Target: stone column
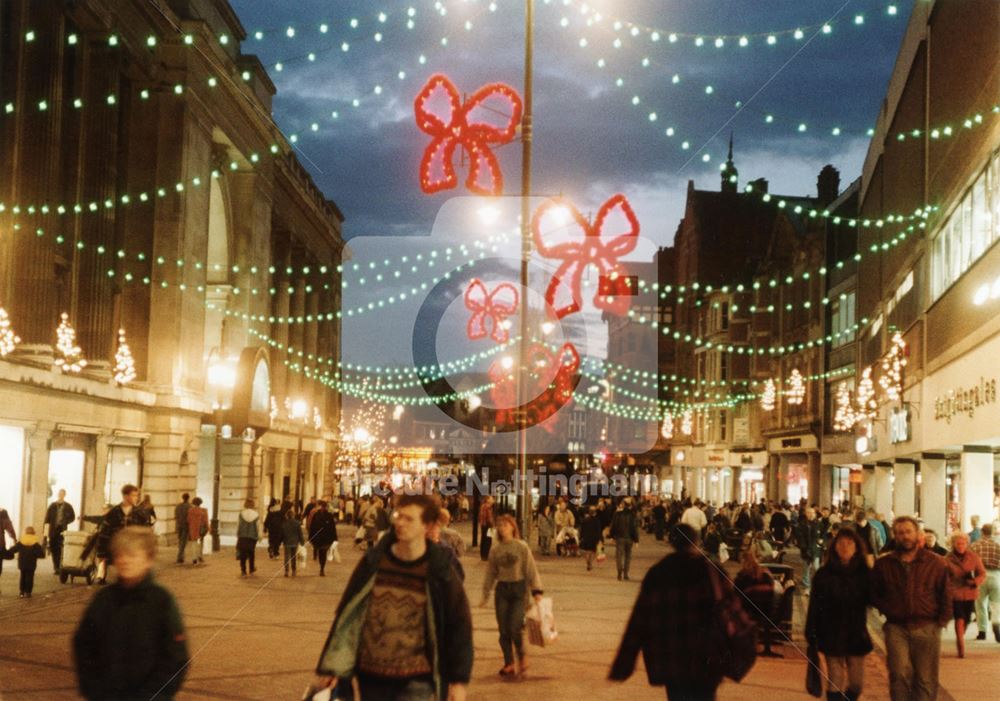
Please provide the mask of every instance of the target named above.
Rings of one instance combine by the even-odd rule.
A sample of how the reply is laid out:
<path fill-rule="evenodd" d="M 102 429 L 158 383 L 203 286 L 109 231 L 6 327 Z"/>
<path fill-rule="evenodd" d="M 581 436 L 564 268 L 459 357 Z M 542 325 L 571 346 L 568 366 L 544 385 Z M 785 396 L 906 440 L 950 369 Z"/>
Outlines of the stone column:
<path fill-rule="evenodd" d="M 822 489 L 821 485 L 823 474 L 820 462 L 820 454 L 817 452 L 811 452 L 807 454 L 808 464 L 808 500 L 809 504 L 817 504 L 820 506 L 829 505 L 829 498 L 826 502 L 822 501 L 820 497 Z"/>
<path fill-rule="evenodd" d="M 920 517 L 926 525 L 945 537 L 947 533 L 947 503 L 946 462 L 943 455 L 924 453 L 920 465 Z"/>
<path fill-rule="evenodd" d="M 893 489 L 893 510 L 896 516 L 907 515 L 916 515 L 916 505 L 915 501 L 916 491 L 915 464 L 908 462 L 896 462 L 893 471 L 894 476 Z M 941 533 L 942 538 L 947 534 Z"/>
<path fill-rule="evenodd" d="M 672 493 L 676 498 L 680 498 L 683 488 L 683 480 L 684 468 L 678 465 L 672 466 Z"/>
<path fill-rule="evenodd" d="M 54 425 L 46 422 L 38 424 L 38 428 L 27 433 L 27 443 L 29 451 L 28 473 L 24 482 L 21 516 L 21 525 L 34 525 L 37 530 L 42 524 L 47 506 L 48 471 L 51 439 Z M 22 529 L 16 528 L 19 536 Z"/>
<path fill-rule="evenodd" d="M 875 508 L 878 513 L 883 513 L 888 518 L 893 511 L 891 475 L 892 471 L 892 467 L 890 463 L 880 463 L 875 466 L 874 474 L 875 484 Z"/>
<path fill-rule="evenodd" d="M 765 480 L 765 495 L 768 500 L 774 500 L 779 498 L 779 475 L 781 460 L 780 455 L 772 454 L 769 457 L 769 464 L 766 471 Z"/>
<path fill-rule="evenodd" d="M 776 499 L 779 501 L 787 501 L 789 497 L 789 492 L 788 485 L 790 461 L 788 456 L 782 455 L 779 460 L 779 465 L 778 474 Z"/>
<path fill-rule="evenodd" d="M 980 516 L 980 523 L 992 521 L 993 507 L 993 461 L 992 450 L 987 446 L 972 446 L 968 445 L 963 447 L 961 458 L 960 489 L 959 497 L 960 501 L 961 525 L 962 530 L 967 532 L 971 529 L 970 516 L 975 515 Z"/>
<path fill-rule="evenodd" d="M 741 466 L 731 467 L 732 479 L 726 500 L 740 502 L 740 493 L 742 470 Z"/>
<path fill-rule="evenodd" d="M 197 418 L 171 417 L 170 424 L 154 431 L 143 447 L 143 490 L 151 496 L 153 503 L 164 507 L 162 511 L 158 510 L 159 522 L 164 524 L 162 534 L 170 543 L 175 543 L 177 530 L 172 506 L 180 502 L 180 495 L 185 492 L 205 498 L 207 508 L 211 509 L 211 494 L 197 494 L 197 482 L 199 423 Z"/>
<path fill-rule="evenodd" d="M 220 497 L 219 520 L 220 544 L 225 545 L 234 545 L 236 541 L 236 533 L 238 514 L 243 507 L 243 503 L 250 493 L 256 477 L 250 473 L 250 462 L 251 445 L 238 437 L 227 439 L 221 439 L 220 466 Z"/>
<path fill-rule="evenodd" d="M 836 466 L 830 465 L 821 465 L 819 470 L 818 503 L 822 506 L 832 506 L 833 498 L 833 477 Z"/>
<path fill-rule="evenodd" d="M 877 510 L 876 499 L 876 484 L 874 466 L 868 465 L 864 465 L 862 471 L 862 478 L 861 493 L 866 508 L 872 508 Z"/>

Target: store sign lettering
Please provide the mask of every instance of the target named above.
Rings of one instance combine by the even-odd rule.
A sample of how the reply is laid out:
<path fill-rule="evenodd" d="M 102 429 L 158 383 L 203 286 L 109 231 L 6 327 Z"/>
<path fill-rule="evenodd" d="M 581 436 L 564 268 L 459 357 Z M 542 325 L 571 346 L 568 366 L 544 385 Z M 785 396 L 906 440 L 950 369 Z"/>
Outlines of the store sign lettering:
<path fill-rule="evenodd" d="M 905 407 L 900 409 L 894 409 L 891 414 L 889 424 L 890 443 L 895 444 L 901 443 L 910 440 L 910 435 L 909 408 Z"/>
<path fill-rule="evenodd" d="M 944 397 L 940 397 L 935 400 L 935 420 L 944 420 L 950 424 L 953 417 L 965 414 L 970 418 L 974 416 L 976 409 L 987 404 L 995 404 L 997 400 L 996 378 L 990 379 L 980 378 L 979 383 L 972 387 L 955 389 L 948 392 Z"/>

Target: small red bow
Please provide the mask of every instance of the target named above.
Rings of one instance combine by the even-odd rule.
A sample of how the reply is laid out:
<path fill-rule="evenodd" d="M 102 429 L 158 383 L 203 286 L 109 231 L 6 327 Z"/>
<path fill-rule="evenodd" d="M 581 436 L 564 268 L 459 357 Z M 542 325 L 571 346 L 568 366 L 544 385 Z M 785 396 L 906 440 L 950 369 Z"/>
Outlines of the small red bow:
<path fill-rule="evenodd" d="M 558 319 L 576 312 L 582 308 L 582 274 L 590 264 L 597 267 L 601 282 L 593 303 L 598 308 L 621 316 L 628 308 L 630 291 L 625 268 L 618 259 L 634 250 L 638 242 L 639 222 L 626 197 L 620 193 L 611 197 L 601 207 L 592 226 L 573 205 L 561 199 L 551 199 L 542 204 L 535 212 L 532 219 L 532 233 L 537 250 L 542 257 L 562 260 L 546 290 L 545 298 Z M 584 233 L 581 240 L 546 245 L 541 222 L 545 216 L 561 210 L 575 221 L 575 226 Z M 607 216 L 615 211 L 624 216 L 628 226 L 626 231 L 606 236 L 603 230 Z"/>
<path fill-rule="evenodd" d="M 509 335 L 503 323 L 505 319 L 516 312 L 519 299 L 518 290 L 511 283 L 501 283 L 490 292 L 481 280 L 476 279 L 471 282 L 464 295 L 465 306 L 473 313 L 467 324 L 467 335 L 470 340 L 482 339 L 488 335 L 487 326 L 490 327 L 489 336 L 498 343 L 507 343 Z"/>
<path fill-rule="evenodd" d="M 580 364 L 580 357 L 573 343 L 565 343 L 556 355 L 540 344 L 534 344 L 528 349 L 529 367 L 529 378 L 528 391 L 534 394 L 523 406 L 528 427 L 540 425 L 551 433 L 554 429 L 556 422 L 547 422 L 572 400 L 574 389 L 574 378 Z M 496 424 L 503 426 L 513 426 L 518 419 L 516 381 L 513 366 L 498 358 L 488 370 L 488 375 L 493 385 L 491 396 L 493 404 L 498 407 L 496 413 Z"/>
<path fill-rule="evenodd" d="M 437 74 L 430 78 L 415 99 L 415 116 L 418 127 L 433 138 L 423 154 L 420 166 L 420 183 L 424 192 L 428 194 L 457 187 L 457 178 L 452 161 L 456 147 L 460 145 L 469 156 L 470 166 L 466 187 L 475 194 L 498 196 L 503 192 L 503 177 L 498 161 L 490 146 L 506 144 L 513 140 L 522 115 L 521 97 L 510 87 L 501 83 L 494 83 L 483 86 L 463 103 L 455 85 L 445 75 Z M 470 114 L 477 108 L 497 112 L 485 104 L 492 98 L 505 99 L 510 115 L 502 126 L 498 126 L 474 117 Z M 427 109 L 427 102 L 439 94 L 442 90 L 449 103 L 449 114 L 444 120 Z"/>

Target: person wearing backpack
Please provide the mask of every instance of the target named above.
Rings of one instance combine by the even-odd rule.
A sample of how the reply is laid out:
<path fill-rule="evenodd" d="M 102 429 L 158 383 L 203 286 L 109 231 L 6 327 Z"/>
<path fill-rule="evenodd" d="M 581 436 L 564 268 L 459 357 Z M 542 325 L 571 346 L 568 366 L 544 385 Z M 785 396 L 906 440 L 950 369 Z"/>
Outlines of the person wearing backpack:
<path fill-rule="evenodd" d="M 255 552 L 257 543 L 260 538 L 260 515 L 254 508 L 255 504 L 253 499 L 245 499 L 244 508 L 239 514 L 237 528 L 237 541 L 236 548 L 241 570 L 241 576 L 247 576 L 249 563 L 249 574 L 253 575 L 256 571 L 255 562 Z"/>

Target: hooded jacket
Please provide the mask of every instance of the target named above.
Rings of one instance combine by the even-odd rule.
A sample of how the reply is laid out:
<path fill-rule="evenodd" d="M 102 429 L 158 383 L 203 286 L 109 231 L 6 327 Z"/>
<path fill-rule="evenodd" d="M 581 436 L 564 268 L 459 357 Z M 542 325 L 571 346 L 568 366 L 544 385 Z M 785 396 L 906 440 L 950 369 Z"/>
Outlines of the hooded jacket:
<path fill-rule="evenodd" d="M 473 653 L 471 613 L 464 587 L 452 565 L 451 557 L 445 549 L 428 540 L 427 613 L 427 652 L 432 664 L 436 699 L 445 700 L 450 684 L 467 684 L 471 676 Z M 317 665 L 317 675 L 338 677 L 338 692 L 349 694 L 350 680 L 355 674 L 361 628 L 364 624 L 379 562 L 397 539 L 395 533 L 391 530 L 362 557 L 351 576 L 337 609 L 335 619 Z"/>
<path fill-rule="evenodd" d="M 259 513 L 253 509 L 246 508 L 240 511 L 238 522 L 237 533 L 237 538 L 247 538 L 257 541 L 260 537 L 260 532 Z"/>
<path fill-rule="evenodd" d="M 25 533 L 12 549 L 17 555 L 18 565 L 18 569 L 24 571 L 34 571 L 37 567 L 37 561 L 45 556 L 44 550 L 39 543 L 37 535 Z"/>

